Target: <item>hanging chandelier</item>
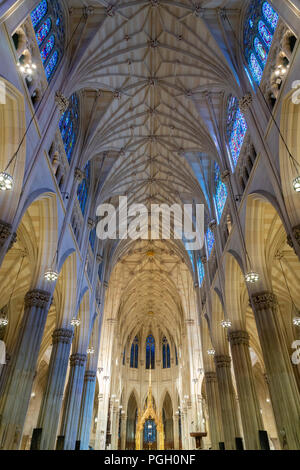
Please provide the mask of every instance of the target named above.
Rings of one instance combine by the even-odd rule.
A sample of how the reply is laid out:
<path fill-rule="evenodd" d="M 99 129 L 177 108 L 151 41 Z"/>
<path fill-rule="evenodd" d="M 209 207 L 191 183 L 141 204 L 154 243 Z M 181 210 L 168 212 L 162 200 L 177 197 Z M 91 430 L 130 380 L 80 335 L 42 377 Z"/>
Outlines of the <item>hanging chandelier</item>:
<path fill-rule="evenodd" d="M 256 283 L 258 282 L 260 278 L 259 274 L 253 271 L 249 271 L 251 272 L 246 273 L 245 278 L 246 282 L 252 284 Z"/>
<path fill-rule="evenodd" d="M 93 355 L 94 353 L 95 352 L 93 347 L 87 349 L 87 354 L 89 355 Z"/>
<path fill-rule="evenodd" d="M 55 270 L 49 269 L 45 274 L 44 276 L 47 281 L 50 282 L 55 282 L 58 278 L 58 274 Z"/>
<path fill-rule="evenodd" d="M 213 356 L 215 355 L 215 350 L 213 349 L 209 349 L 207 352 L 208 355 Z"/>
<path fill-rule="evenodd" d="M 75 327 L 79 327 L 81 323 L 80 319 L 78 317 L 78 319 L 74 317 L 73 318 L 70 323 L 71 325 L 71 326 Z"/>
<path fill-rule="evenodd" d="M 300 327 L 300 317 L 298 316 L 296 317 L 294 317 L 293 320 L 293 325 L 299 327 Z"/>
<path fill-rule="evenodd" d="M 4 327 L 8 325 L 9 321 L 8 321 L 7 317 L 1 317 L 0 320 L 0 327 Z"/>
<path fill-rule="evenodd" d="M 12 189 L 13 187 L 13 180 L 12 176 L 5 172 L 1 172 L 0 175 L 0 190 L 3 191 L 8 191 Z"/>
<path fill-rule="evenodd" d="M 229 320 L 224 320 L 221 322 L 221 326 L 225 329 L 231 328 L 232 324 L 233 323 Z"/>
<path fill-rule="evenodd" d="M 296 176 L 298 177 L 294 179 L 293 182 L 293 187 L 295 192 L 300 192 L 300 176 Z"/>

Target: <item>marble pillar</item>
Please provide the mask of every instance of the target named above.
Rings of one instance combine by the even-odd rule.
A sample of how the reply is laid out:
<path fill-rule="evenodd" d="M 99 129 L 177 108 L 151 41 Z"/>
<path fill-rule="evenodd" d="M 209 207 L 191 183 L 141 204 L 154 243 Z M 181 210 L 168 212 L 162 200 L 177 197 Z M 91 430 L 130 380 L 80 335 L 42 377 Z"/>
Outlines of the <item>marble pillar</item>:
<path fill-rule="evenodd" d="M 79 425 L 77 440 L 81 442 L 80 450 L 88 450 L 89 446 L 90 436 L 92 425 L 94 402 L 96 383 L 96 371 L 89 370 L 85 372 L 84 381 L 80 414 Z"/>
<path fill-rule="evenodd" d="M 216 372 L 213 371 L 205 373 L 205 385 L 206 389 L 207 403 L 209 419 L 209 424 L 211 439 L 212 450 L 219 450 L 219 443 L 224 441 L 223 440 L 222 419 L 217 378 Z"/>
<path fill-rule="evenodd" d="M 0 448 L 7 450 L 15 450 L 19 448 L 35 375 L 36 371 L 36 366 L 49 308 L 51 293 L 39 290 L 34 290 L 27 293 L 25 297 L 24 312 L 17 339 L 12 353 L 9 373 L 4 388 L 2 389 L 0 401 Z"/>
<path fill-rule="evenodd" d="M 285 340 L 278 318 L 277 305 L 277 300 L 275 295 L 271 292 L 265 292 L 252 295 L 252 303 L 266 370 L 271 398 L 278 434 L 282 449 L 296 450 L 300 448 L 300 398 L 295 376 L 292 369 L 292 363 Z"/>
<path fill-rule="evenodd" d="M 71 344 L 73 336 L 73 330 L 63 329 L 58 329 L 53 332 L 52 339 L 52 350 L 50 360 L 46 387 L 41 406 L 38 421 L 37 428 L 43 429 L 42 433 L 40 449 L 43 450 L 54 450 L 56 446 L 56 441 L 57 431 L 62 403 L 64 388 L 68 366 Z"/>
<path fill-rule="evenodd" d="M 236 450 L 236 443 L 235 439 L 241 436 L 238 423 L 238 417 L 236 397 L 233 385 L 231 371 L 231 360 L 230 356 L 224 355 L 217 355 L 215 358 L 216 372 L 220 399 L 223 428 L 225 447 L 226 450 Z"/>
<path fill-rule="evenodd" d="M 64 450 L 75 450 L 78 429 L 81 401 L 84 382 L 85 367 L 87 358 L 85 354 L 76 353 L 70 356 L 70 368 L 69 377 L 64 404 L 62 422 L 60 435 L 64 437 Z"/>

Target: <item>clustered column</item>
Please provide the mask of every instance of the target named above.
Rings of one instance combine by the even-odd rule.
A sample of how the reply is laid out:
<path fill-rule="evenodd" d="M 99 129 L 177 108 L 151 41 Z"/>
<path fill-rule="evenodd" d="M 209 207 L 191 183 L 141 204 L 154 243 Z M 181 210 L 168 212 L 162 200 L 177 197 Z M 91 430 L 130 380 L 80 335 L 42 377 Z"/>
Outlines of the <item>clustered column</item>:
<path fill-rule="evenodd" d="M 212 450 L 219 450 L 219 443 L 223 442 L 223 438 L 222 421 L 220 403 L 216 372 L 213 371 L 205 373 L 205 382 L 207 399 L 207 403 L 209 415 L 209 422 L 211 438 Z"/>
<path fill-rule="evenodd" d="M 239 400 L 242 422 L 244 433 L 245 445 L 248 450 L 256 450 L 260 449 L 259 434 L 259 430 L 263 430 L 263 424 L 258 400 L 255 387 L 251 360 L 249 346 L 250 335 L 245 331 L 235 331 L 229 333 L 229 339 L 231 346 L 232 357 Z"/>
<path fill-rule="evenodd" d="M 77 440 L 80 441 L 80 446 L 81 450 L 88 450 L 93 414 L 94 401 L 96 382 L 96 372 L 89 370 L 85 372 L 83 389 L 81 407 Z"/>
<path fill-rule="evenodd" d="M 40 290 L 34 290 L 27 293 L 25 297 L 25 307 L 21 325 L 17 340 L 12 355 L 9 375 L 2 392 L 0 410 L 0 448 L 8 450 L 17 450 L 19 447 L 31 394 L 36 369 L 36 365 L 39 353 L 51 298 L 51 293 Z"/>
<path fill-rule="evenodd" d="M 279 437 L 282 449 L 296 450 L 300 448 L 300 401 L 299 392 L 292 368 L 291 361 L 282 331 L 280 327 L 277 315 L 277 301 L 275 295 L 271 292 L 263 292 L 252 296 L 253 308 L 264 359 L 270 391 L 271 399 L 273 408 Z"/>
<path fill-rule="evenodd" d="M 54 331 L 52 336 L 53 342 L 46 388 L 44 393 L 38 420 L 38 428 L 42 429 L 42 434 L 40 448 L 42 450 L 52 450 L 55 448 L 57 431 L 59 420 L 68 365 L 68 361 L 70 353 L 71 344 L 73 336 L 73 331 L 66 329 L 58 329 Z"/>
<path fill-rule="evenodd" d="M 230 356 L 224 355 L 215 356 L 215 361 L 217 378 L 221 407 L 222 421 L 223 425 L 225 448 L 227 450 L 232 450 L 236 449 L 236 438 L 240 437 L 240 433 L 239 428 L 237 414 L 237 405 L 236 398 L 232 381 L 231 368 L 231 360 Z"/>
<path fill-rule="evenodd" d="M 78 428 L 81 401 L 84 382 L 85 367 L 87 358 L 85 354 L 76 353 L 70 356 L 70 366 L 69 379 L 66 392 L 61 430 L 61 435 L 64 436 L 64 450 L 74 450 L 76 445 L 77 432 Z"/>

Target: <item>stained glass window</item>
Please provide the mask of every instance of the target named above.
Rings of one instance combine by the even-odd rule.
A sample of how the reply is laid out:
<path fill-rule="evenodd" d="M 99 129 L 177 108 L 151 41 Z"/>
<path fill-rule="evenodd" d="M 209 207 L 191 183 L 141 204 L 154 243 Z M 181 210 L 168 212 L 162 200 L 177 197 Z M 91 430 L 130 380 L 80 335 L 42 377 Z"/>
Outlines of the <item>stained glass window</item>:
<path fill-rule="evenodd" d="M 70 164 L 72 158 L 73 152 L 77 141 L 79 126 L 79 101 L 77 95 L 73 94 L 70 99 L 70 103 L 68 108 L 61 118 L 59 123 L 59 127 L 64 144 L 65 151 Z"/>
<path fill-rule="evenodd" d="M 83 215 L 85 215 L 86 208 L 89 190 L 90 182 L 90 162 L 86 165 L 85 172 L 85 176 L 78 188 L 77 195 L 80 207 Z"/>
<path fill-rule="evenodd" d="M 133 368 L 138 368 L 138 357 L 139 341 L 137 336 L 136 336 L 133 342 L 131 347 L 130 362 L 130 367 Z"/>
<path fill-rule="evenodd" d="M 162 347 L 163 363 L 163 369 L 170 368 L 171 364 L 170 355 L 170 349 L 168 341 L 166 337 L 164 337 L 162 343 L 163 343 Z"/>
<path fill-rule="evenodd" d="M 126 361 L 125 362 L 126 356 L 126 346 L 123 351 L 123 357 L 122 364 L 125 365 Z"/>
<path fill-rule="evenodd" d="M 178 366 L 178 354 L 176 344 L 175 346 L 175 356 L 176 366 Z"/>
<path fill-rule="evenodd" d="M 36 27 L 45 16 L 48 10 L 48 3 L 46 0 L 42 0 L 40 4 L 35 8 L 31 14 L 32 24 L 33 22 L 33 27 L 36 28 Z"/>
<path fill-rule="evenodd" d="M 225 183 L 222 183 L 220 170 L 218 165 L 215 161 L 215 176 L 214 180 L 215 184 L 215 197 L 216 205 L 219 221 L 221 219 L 226 202 L 227 198 L 227 189 Z"/>
<path fill-rule="evenodd" d="M 210 257 L 212 251 L 214 246 L 215 241 L 213 232 L 212 232 L 209 227 L 206 234 L 207 247 L 208 257 Z"/>
<path fill-rule="evenodd" d="M 147 443 L 152 443 L 156 442 L 156 425 L 154 420 L 148 420 L 145 422 L 144 429 L 144 442 Z"/>
<path fill-rule="evenodd" d="M 203 264 L 199 256 L 197 264 L 198 272 L 199 285 L 201 286 L 203 282 L 205 275 L 204 265 Z"/>
<path fill-rule="evenodd" d="M 43 63 L 46 61 L 50 54 L 53 48 L 55 43 L 55 38 L 53 34 L 47 41 L 45 45 L 41 51 L 41 56 Z"/>
<path fill-rule="evenodd" d="M 47 2 L 46 0 L 42 0 L 36 8 L 31 14 L 32 23 L 35 30 L 37 43 L 40 49 L 41 58 L 45 69 L 46 77 L 49 82 L 52 78 L 60 60 L 63 54 L 65 38 L 64 29 L 64 20 L 62 11 L 58 0 L 51 0 L 51 2 Z"/>
<path fill-rule="evenodd" d="M 242 146 L 247 132 L 247 124 L 245 119 L 239 108 L 238 99 L 230 95 L 228 99 L 227 114 L 227 124 L 226 129 L 227 135 L 229 142 L 229 146 L 231 154 L 233 166 L 235 168 L 237 164 Z M 220 202 L 225 196 L 225 189 L 226 191 L 226 199 L 227 197 L 227 192 L 226 187 L 219 186 L 219 192 Z M 221 206 L 218 207 L 218 213 L 221 208 Z"/>
<path fill-rule="evenodd" d="M 93 253 L 95 250 L 96 234 L 96 227 L 94 227 L 93 230 L 91 230 L 89 238 L 90 243 Z"/>
<path fill-rule="evenodd" d="M 154 369 L 155 367 L 155 341 L 153 336 L 151 335 L 149 335 L 146 340 L 146 369 L 150 369 L 150 365 L 151 365 L 151 369 Z"/>
<path fill-rule="evenodd" d="M 258 86 L 261 81 L 268 57 L 269 51 L 272 44 L 273 38 L 279 19 L 278 15 L 269 3 L 270 2 L 259 0 L 253 0 L 250 5 L 246 16 L 246 20 L 244 30 L 244 43 L 245 57 L 252 77 Z"/>
<path fill-rule="evenodd" d="M 52 23 L 50 18 L 48 18 L 38 29 L 36 33 L 37 43 L 38 41 L 38 46 L 39 46 L 43 43 L 44 39 L 48 36 L 49 32 L 50 32 Z"/>

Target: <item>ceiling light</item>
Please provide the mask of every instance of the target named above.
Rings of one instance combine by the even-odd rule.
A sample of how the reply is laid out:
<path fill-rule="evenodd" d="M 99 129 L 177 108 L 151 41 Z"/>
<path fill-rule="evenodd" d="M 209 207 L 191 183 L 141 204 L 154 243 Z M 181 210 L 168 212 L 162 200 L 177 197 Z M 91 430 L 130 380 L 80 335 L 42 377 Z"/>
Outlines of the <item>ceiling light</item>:
<path fill-rule="evenodd" d="M 4 327 L 8 325 L 9 322 L 7 318 L 6 317 L 2 317 L 1 319 L 0 317 L 0 327 Z"/>
<path fill-rule="evenodd" d="M 5 172 L 1 172 L 0 175 L 0 190 L 3 191 L 7 191 L 12 189 L 13 187 L 13 180 L 12 176 Z"/>
<path fill-rule="evenodd" d="M 55 282 L 58 278 L 58 274 L 55 270 L 49 269 L 45 274 L 44 276 L 47 281 L 50 282 Z"/>
<path fill-rule="evenodd" d="M 215 350 L 213 349 L 209 349 L 207 352 L 208 355 L 213 356 L 215 355 Z"/>
<path fill-rule="evenodd" d="M 293 321 L 293 325 L 296 326 L 300 326 L 300 317 L 294 317 Z"/>
<path fill-rule="evenodd" d="M 253 284 L 258 282 L 260 278 L 259 274 L 252 271 L 250 271 L 245 275 L 245 279 L 247 283 L 249 283 Z"/>
<path fill-rule="evenodd" d="M 294 179 L 293 183 L 293 187 L 295 191 L 296 192 L 300 192 L 300 176 L 296 176 L 298 177 Z"/>
<path fill-rule="evenodd" d="M 221 322 L 221 326 L 225 329 L 226 328 L 231 328 L 232 324 L 233 323 L 229 320 L 224 320 Z"/>
<path fill-rule="evenodd" d="M 71 326 L 75 327 L 79 327 L 81 323 L 80 319 L 78 317 L 78 319 L 74 317 L 71 321 L 71 323 L 70 321 Z"/>

